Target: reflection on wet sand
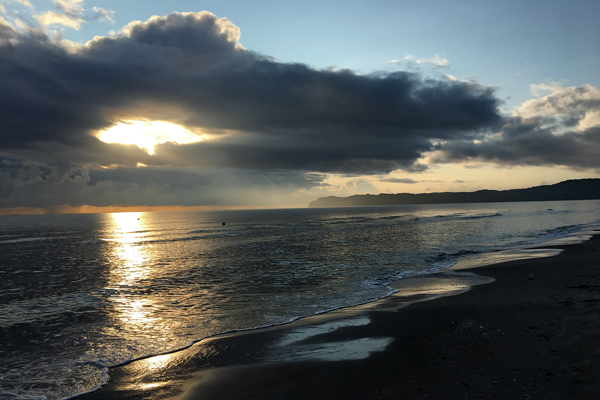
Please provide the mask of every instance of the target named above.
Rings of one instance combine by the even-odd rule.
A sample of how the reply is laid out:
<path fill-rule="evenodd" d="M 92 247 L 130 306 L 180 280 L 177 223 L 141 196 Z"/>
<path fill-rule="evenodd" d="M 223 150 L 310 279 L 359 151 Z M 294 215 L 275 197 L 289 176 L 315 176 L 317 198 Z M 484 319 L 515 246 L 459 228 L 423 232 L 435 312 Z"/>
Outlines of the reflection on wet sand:
<path fill-rule="evenodd" d="M 494 279 L 469 272 L 460 272 L 451 270 L 447 270 L 442 272 L 395 281 L 390 285 L 395 289 L 399 291 L 393 296 L 402 299 L 406 301 L 413 302 L 421 300 L 430 300 L 433 298 L 442 296 L 455 295 L 468 290 L 473 286 L 494 282 Z"/>
<path fill-rule="evenodd" d="M 455 271 L 466 269 L 475 268 L 490 265 L 519 260 L 539 258 L 550 257 L 557 255 L 562 251 L 561 249 L 527 248 L 522 248 L 520 249 L 514 249 L 462 257 L 451 269 Z M 565 241 L 564 244 L 575 243 L 579 242 L 577 238 L 568 238 L 569 242 Z M 561 244 L 561 240 L 555 240 L 557 241 L 548 242 L 547 245 Z"/>
<path fill-rule="evenodd" d="M 165 354 L 138 360 L 127 369 L 131 372 L 130 379 L 123 380 L 120 389 L 123 390 L 137 390 L 145 392 L 151 390 L 166 387 L 174 382 L 169 375 L 161 372 L 171 365 L 173 354 Z"/>
<path fill-rule="evenodd" d="M 392 338 L 375 338 L 367 337 L 351 340 L 318 340 L 319 337 L 323 338 L 343 328 L 354 326 L 361 326 L 368 325 L 370 321 L 368 316 L 360 315 L 353 318 L 341 319 L 313 325 L 307 325 L 292 329 L 284 330 L 283 337 L 266 357 L 263 361 L 280 362 L 284 360 L 288 362 L 313 361 L 334 361 L 366 359 L 373 352 L 383 351 L 392 340 Z"/>

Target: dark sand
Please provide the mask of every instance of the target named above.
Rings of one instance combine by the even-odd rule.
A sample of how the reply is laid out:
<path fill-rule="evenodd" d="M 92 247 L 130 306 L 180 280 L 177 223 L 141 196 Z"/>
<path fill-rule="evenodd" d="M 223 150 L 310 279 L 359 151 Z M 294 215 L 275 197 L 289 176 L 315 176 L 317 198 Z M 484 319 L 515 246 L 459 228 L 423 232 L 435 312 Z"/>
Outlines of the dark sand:
<path fill-rule="evenodd" d="M 319 323 L 301 326 L 297 324 L 217 338 L 201 342 L 189 349 L 172 355 L 138 361 L 112 370 L 109 385 L 81 399 L 157 399 L 162 398 L 195 399 L 564 399 L 600 399 L 600 235 L 589 241 L 569 246 L 559 256 L 510 262 L 475 269 L 476 274 L 496 278 L 495 282 L 474 287 L 466 293 L 413 304 L 395 311 L 390 311 L 394 298 L 388 300 L 385 309 L 366 309 L 361 314 L 332 323 L 352 325 L 323 331 L 293 345 L 282 345 L 280 341 L 311 327 L 319 327 Z M 318 356 L 338 359 L 338 361 L 313 361 Z M 370 349 L 376 349 L 367 358 L 356 360 Z"/>

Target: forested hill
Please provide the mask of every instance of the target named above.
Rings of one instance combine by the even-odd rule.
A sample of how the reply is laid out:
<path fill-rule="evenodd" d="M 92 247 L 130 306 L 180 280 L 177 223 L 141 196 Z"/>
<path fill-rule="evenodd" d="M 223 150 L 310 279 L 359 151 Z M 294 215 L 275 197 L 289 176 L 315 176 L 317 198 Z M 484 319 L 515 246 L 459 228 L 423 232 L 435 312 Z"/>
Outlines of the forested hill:
<path fill-rule="evenodd" d="M 322 197 L 310 203 L 309 207 L 315 208 L 326 207 L 373 206 L 390 205 L 429 204 L 468 203 L 540 201 L 567 200 L 579 200 L 600 199 L 600 179 L 582 179 L 580 180 L 568 180 L 552 185 L 546 185 L 523 189 L 516 189 L 499 191 L 495 190 L 481 190 L 473 192 L 451 192 L 412 194 L 406 193 L 370 195 L 356 195 L 348 197 Z"/>

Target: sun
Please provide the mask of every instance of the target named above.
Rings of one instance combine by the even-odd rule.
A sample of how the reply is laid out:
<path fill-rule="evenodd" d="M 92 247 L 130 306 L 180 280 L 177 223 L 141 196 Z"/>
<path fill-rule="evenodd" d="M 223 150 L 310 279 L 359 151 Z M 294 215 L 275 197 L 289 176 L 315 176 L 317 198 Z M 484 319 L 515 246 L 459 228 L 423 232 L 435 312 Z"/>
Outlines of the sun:
<path fill-rule="evenodd" d="M 121 121 L 108 129 L 101 131 L 97 134 L 98 139 L 106 143 L 132 144 L 136 145 L 147 152 L 148 154 L 153 155 L 155 145 L 167 142 L 173 142 L 178 144 L 182 144 L 198 142 L 206 139 L 206 135 L 196 134 L 181 126 L 176 124 L 164 121 Z"/>

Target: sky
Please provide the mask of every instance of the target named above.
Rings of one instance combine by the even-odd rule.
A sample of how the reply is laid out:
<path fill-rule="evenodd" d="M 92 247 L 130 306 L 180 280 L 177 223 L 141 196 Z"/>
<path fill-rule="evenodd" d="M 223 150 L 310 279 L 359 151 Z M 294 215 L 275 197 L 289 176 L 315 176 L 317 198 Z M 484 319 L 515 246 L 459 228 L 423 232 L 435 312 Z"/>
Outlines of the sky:
<path fill-rule="evenodd" d="M 417 193 L 521 188 L 573 179 L 600 177 L 600 33 L 598 1 L 474 1 L 283 1 L 23 0 L 0 0 L 0 214 L 19 213 L 181 209 L 304 207 L 317 197 L 386 193 Z"/>

